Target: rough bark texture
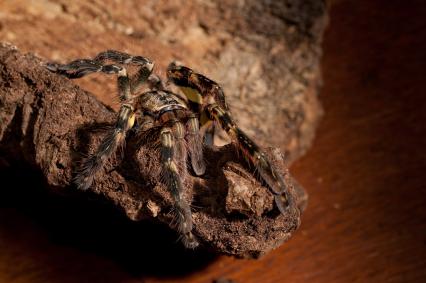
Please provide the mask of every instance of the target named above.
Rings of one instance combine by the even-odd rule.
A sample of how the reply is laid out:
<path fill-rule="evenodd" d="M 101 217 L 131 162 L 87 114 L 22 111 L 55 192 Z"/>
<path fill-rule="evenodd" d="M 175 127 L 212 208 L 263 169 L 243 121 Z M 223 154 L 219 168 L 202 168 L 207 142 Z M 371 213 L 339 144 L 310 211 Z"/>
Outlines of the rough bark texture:
<path fill-rule="evenodd" d="M 289 163 L 302 154 L 311 143 L 318 120 L 322 113 L 317 97 L 317 91 L 321 81 L 319 69 L 320 44 L 326 20 L 324 3 L 320 1 L 150 1 L 126 1 L 122 3 L 111 1 L 46 1 L 30 5 L 25 1 L 8 1 L 0 3 L 0 39 L 10 41 L 21 49 L 52 60 L 64 62 L 77 58 L 90 57 L 105 49 L 116 49 L 148 57 L 156 62 L 156 72 L 163 77 L 165 68 L 171 60 L 177 59 L 218 81 L 224 88 L 233 114 L 241 127 L 261 145 L 279 147 Z M 79 159 L 78 153 L 86 153 L 94 149 L 103 133 L 97 125 L 107 125 L 114 120 L 114 112 L 68 80 L 49 73 L 40 66 L 40 59 L 32 55 L 23 56 L 9 46 L 3 46 L 0 55 L 0 119 L 0 165 L 24 161 L 43 174 L 49 187 L 58 192 L 69 188 L 73 167 Z M 185 181 L 187 198 L 200 207 L 194 213 L 195 232 L 204 244 L 216 251 L 241 256 L 256 257 L 276 247 L 288 238 L 300 223 L 299 209 L 291 209 L 287 216 L 276 213 L 269 192 L 256 181 L 241 165 L 233 147 L 230 145 L 205 151 L 209 166 L 208 174 L 202 178 L 188 177 Z M 147 143 L 139 144 L 130 138 L 123 161 L 112 159 L 94 181 L 93 191 L 120 206 L 131 219 L 154 218 L 170 224 L 170 196 L 159 181 L 158 156 Z M 94 75 L 77 83 L 94 93 L 101 100 L 114 108 L 115 86 L 114 80 Z M 299 208 L 305 207 L 307 197 L 302 188 L 286 173 L 292 193 L 297 194 Z M 278 149 L 267 151 L 277 165 L 285 171 L 282 155 Z M 227 139 L 219 133 L 218 145 Z"/>

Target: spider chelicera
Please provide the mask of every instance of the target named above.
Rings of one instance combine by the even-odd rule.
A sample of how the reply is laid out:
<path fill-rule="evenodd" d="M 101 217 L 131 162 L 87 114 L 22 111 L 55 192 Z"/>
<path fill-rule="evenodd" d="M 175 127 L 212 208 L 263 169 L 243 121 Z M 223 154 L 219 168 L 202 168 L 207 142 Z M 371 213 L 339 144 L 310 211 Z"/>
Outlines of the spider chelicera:
<path fill-rule="evenodd" d="M 277 207 L 283 214 L 289 206 L 293 206 L 294 200 L 285 184 L 283 176 L 272 164 L 261 148 L 246 135 L 234 122 L 228 108 L 222 88 L 215 82 L 205 76 L 175 62 L 171 63 L 167 69 L 167 80 L 180 88 L 184 96 L 174 93 L 168 89 L 158 76 L 152 73 L 155 64 L 145 57 L 132 55 L 113 50 L 109 50 L 100 53 L 92 59 L 78 59 L 66 64 L 47 63 L 47 69 L 72 79 L 79 78 L 91 73 L 100 72 L 107 74 L 116 74 L 120 103 L 120 107 L 114 127 L 109 130 L 95 151 L 82 159 L 75 174 L 74 182 L 79 189 L 85 190 L 90 187 L 96 174 L 104 165 L 107 159 L 125 144 L 126 134 L 134 127 L 136 115 L 140 123 L 138 131 L 144 131 L 157 127 L 161 129 L 159 136 L 162 174 L 165 185 L 172 194 L 176 213 L 177 229 L 185 246 L 193 249 L 199 245 L 196 237 L 192 232 L 192 219 L 190 205 L 183 197 L 184 188 L 181 175 L 187 166 L 186 162 L 188 156 L 194 173 L 200 177 L 208 170 L 203 160 L 203 148 L 206 141 L 211 141 L 215 126 L 220 126 L 229 136 L 236 147 L 254 168 L 257 176 L 269 189 L 274 196 Z M 138 66 L 138 71 L 133 76 L 129 76 L 125 67 L 129 65 Z M 139 87 L 145 83 L 150 89 L 142 93 L 138 92 Z M 200 127 L 204 127 L 206 131 L 200 131 Z"/>

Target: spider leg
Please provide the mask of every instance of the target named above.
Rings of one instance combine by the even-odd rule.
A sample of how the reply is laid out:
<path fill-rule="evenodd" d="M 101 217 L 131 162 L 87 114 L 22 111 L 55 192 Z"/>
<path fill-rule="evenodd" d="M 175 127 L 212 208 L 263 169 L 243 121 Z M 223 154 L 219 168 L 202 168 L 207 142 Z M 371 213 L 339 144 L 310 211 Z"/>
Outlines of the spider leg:
<path fill-rule="evenodd" d="M 173 134 L 173 130 L 165 126 L 161 131 L 160 135 L 161 145 L 161 159 L 164 177 L 167 188 L 168 188 L 173 196 L 177 219 L 177 227 L 179 232 L 182 236 L 182 241 L 187 248 L 195 248 L 199 244 L 196 238 L 192 233 L 192 217 L 189 204 L 184 200 L 182 192 L 183 192 L 183 185 L 175 161 L 175 147 Z"/>
<path fill-rule="evenodd" d="M 228 107 L 224 93 L 222 89 L 217 83 L 203 75 L 195 72 L 191 69 L 185 66 L 179 65 L 175 62 L 169 64 L 167 71 L 167 76 L 168 80 L 173 82 L 176 85 L 180 87 L 189 101 L 202 105 L 208 104 L 211 101 L 205 101 L 211 97 L 214 101 L 225 110 L 229 112 L 229 107 Z"/>
<path fill-rule="evenodd" d="M 227 133 L 236 144 L 249 162 L 255 167 L 261 178 L 268 186 L 274 195 L 276 205 L 281 212 L 284 213 L 288 207 L 293 207 L 294 201 L 293 196 L 290 194 L 286 184 L 282 175 L 272 164 L 266 155 L 255 142 L 248 137 L 236 124 L 228 112 L 216 103 L 213 103 L 206 106 L 208 112 Z"/>
<path fill-rule="evenodd" d="M 187 122 L 187 136 L 188 148 L 191 160 L 191 164 L 194 171 L 198 176 L 205 174 L 206 167 L 205 163 L 203 159 L 203 139 L 200 133 L 199 125 L 199 121 L 196 115 L 191 115 Z"/>
<path fill-rule="evenodd" d="M 107 50 L 100 53 L 95 56 L 94 61 L 103 62 L 109 60 L 119 64 L 125 64 L 144 65 L 152 62 L 146 58 L 142 56 L 136 56 L 126 53 L 114 50 Z"/>
<path fill-rule="evenodd" d="M 204 134 L 204 143 L 208 146 L 212 147 L 214 144 L 215 127 L 217 127 L 214 125 L 216 124 L 211 121 L 209 121 L 211 122 L 205 125 Z"/>
<path fill-rule="evenodd" d="M 76 175 L 74 179 L 74 182 L 79 189 L 86 190 L 90 187 L 97 172 L 102 168 L 109 157 L 116 152 L 117 148 L 124 147 L 125 139 L 127 131 L 133 127 L 135 119 L 135 116 L 132 104 L 132 99 L 130 91 L 129 79 L 127 75 L 126 71 L 123 67 L 118 74 L 117 82 L 121 105 L 115 125 L 112 129 L 109 130 L 94 153 L 82 159 L 79 167 L 76 171 Z"/>
<path fill-rule="evenodd" d="M 91 73 L 100 72 L 108 74 L 117 74 L 122 68 L 118 64 L 124 65 L 128 64 L 140 66 L 140 68 L 137 74 L 138 82 L 141 83 L 145 81 L 151 73 L 154 65 L 151 61 L 144 57 L 140 56 L 135 56 L 125 53 L 113 50 L 107 50 L 96 55 L 94 59 L 78 59 L 66 64 L 47 63 L 46 68 L 51 71 L 65 76 L 72 79 L 80 78 Z M 107 60 L 114 62 L 116 64 L 105 64 Z"/>
<path fill-rule="evenodd" d="M 167 72 L 168 80 L 179 86 L 190 102 L 201 104 L 201 115 L 206 110 L 210 120 L 214 120 L 226 131 L 233 141 L 239 148 L 248 161 L 255 167 L 261 178 L 267 185 L 274 195 L 276 204 L 279 210 L 283 213 L 290 207 L 294 207 L 294 200 L 288 189 L 283 177 L 278 170 L 274 167 L 265 154 L 235 123 L 231 117 L 223 91 L 218 84 L 203 75 L 196 73 L 190 68 L 172 62 L 168 67 Z"/>
<path fill-rule="evenodd" d="M 147 76 L 149 77 L 146 77 L 147 73 L 141 69 L 143 68 L 141 68 L 138 73 L 134 75 L 131 79 L 131 85 L 132 93 L 136 93 L 142 85 L 146 82 L 148 83 L 148 88 L 151 90 L 166 90 L 166 87 L 164 83 L 158 75 L 152 73 Z"/>
<path fill-rule="evenodd" d="M 171 127 L 174 139 L 174 159 L 179 167 L 180 173 L 181 171 L 181 176 L 185 176 L 186 174 L 185 175 L 187 168 L 186 169 L 187 160 L 186 144 L 185 135 L 185 128 L 183 124 L 179 121 L 178 120 L 174 120 Z"/>
<path fill-rule="evenodd" d="M 72 61 L 68 64 L 63 65 L 54 63 L 49 63 L 45 66 L 49 71 L 54 72 L 72 79 L 80 78 L 86 75 L 97 72 L 102 72 L 108 74 L 114 74 L 118 73 L 121 69 L 121 67 L 117 65 L 112 64 L 106 65 L 102 65 L 101 63 L 88 59 L 80 59 Z"/>
<path fill-rule="evenodd" d="M 65 76 L 72 79 L 82 77 L 91 73 L 100 72 L 108 74 L 117 74 L 117 82 L 120 101 L 121 105 L 115 125 L 111 130 L 109 130 L 94 153 L 82 159 L 76 173 L 74 180 L 78 188 L 85 190 L 90 187 L 96 174 L 104 165 L 106 161 L 119 147 L 124 148 L 126 134 L 128 130 L 132 128 L 134 124 L 135 118 L 131 82 L 127 74 L 127 70 L 119 65 L 131 64 L 140 66 L 139 70 L 136 76 L 138 84 L 141 84 L 147 80 L 153 69 L 153 63 L 145 57 L 132 55 L 112 50 L 108 50 L 98 54 L 94 59 L 78 59 L 66 64 L 47 63 L 46 68 L 51 71 Z M 108 60 L 116 64 L 104 64 Z"/>

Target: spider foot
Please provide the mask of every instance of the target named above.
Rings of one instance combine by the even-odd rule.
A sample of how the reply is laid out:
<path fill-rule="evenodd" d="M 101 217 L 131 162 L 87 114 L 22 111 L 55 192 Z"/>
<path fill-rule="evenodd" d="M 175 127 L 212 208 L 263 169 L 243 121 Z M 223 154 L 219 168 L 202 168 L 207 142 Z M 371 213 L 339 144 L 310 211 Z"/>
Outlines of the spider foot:
<path fill-rule="evenodd" d="M 199 243 L 194 234 L 190 232 L 189 232 L 185 234 L 182 234 L 181 239 L 182 242 L 186 248 L 190 249 L 194 249 L 198 247 L 199 245 Z"/>

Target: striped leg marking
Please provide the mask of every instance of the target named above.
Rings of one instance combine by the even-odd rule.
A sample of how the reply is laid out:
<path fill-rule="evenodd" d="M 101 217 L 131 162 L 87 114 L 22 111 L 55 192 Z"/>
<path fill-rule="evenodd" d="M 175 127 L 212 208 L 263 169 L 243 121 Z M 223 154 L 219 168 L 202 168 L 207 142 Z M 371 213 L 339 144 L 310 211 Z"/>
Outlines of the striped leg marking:
<path fill-rule="evenodd" d="M 182 182 L 179 175 L 178 169 L 174 160 L 174 151 L 175 147 L 172 129 L 166 127 L 161 130 L 160 136 L 161 144 L 161 159 L 163 171 L 163 176 L 167 187 L 173 196 L 177 220 L 177 227 L 184 245 L 188 248 L 196 248 L 199 244 L 196 238 L 192 233 L 192 217 L 189 204 L 184 199 L 182 194 L 183 188 Z"/>
<path fill-rule="evenodd" d="M 117 85 L 121 106 L 114 128 L 108 132 L 95 152 L 87 157 L 82 159 L 75 176 L 74 181 L 79 189 L 85 190 L 90 187 L 97 172 L 102 168 L 109 157 L 116 152 L 117 148 L 124 147 L 126 134 L 128 130 L 134 126 L 135 116 L 133 109 L 133 101 L 131 83 L 130 79 L 125 68 L 116 64 L 129 64 L 139 65 L 140 69 L 137 75 L 138 81 L 143 81 L 147 79 L 151 72 L 154 64 L 142 56 L 134 56 L 116 51 L 110 50 L 98 54 L 94 59 L 79 59 L 63 65 L 57 64 L 47 64 L 46 68 L 53 72 L 72 78 L 79 78 L 91 73 L 100 72 L 117 75 Z M 108 60 L 113 61 L 115 64 L 104 64 Z"/>
<path fill-rule="evenodd" d="M 185 132 L 185 128 L 183 124 L 179 121 L 177 120 L 173 122 L 171 127 L 174 139 L 174 154 L 173 158 L 177 165 L 179 166 L 178 169 L 181 174 L 182 177 L 186 176 L 187 170 L 187 154 L 186 147 Z"/>
<path fill-rule="evenodd" d="M 203 159 L 203 140 L 199 128 L 199 119 L 194 115 L 188 119 L 187 124 L 187 136 L 188 148 L 191 160 L 191 164 L 194 171 L 198 176 L 205 174 L 206 167 L 205 163 Z"/>
<path fill-rule="evenodd" d="M 245 157 L 256 169 L 262 179 L 268 186 L 274 195 L 276 204 L 279 210 L 284 213 L 287 207 L 292 206 L 294 200 L 289 192 L 282 175 L 272 165 L 263 151 L 240 129 L 238 127 L 232 119 L 228 112 L 227 112 L 220 106 L 216 104 L 211 104 L 207 106 L 207 110 L 210 114 L 221 126 L 238 146 Z"/>
<path fill-rule="evenodd" d="M 79 78 L 92 73 L 101 72 L 108 74 L 118 74 L 121 70 L 123 68 L 116 64 L 120 64 L 124 65 L 128 64 L 141 66 L 138 72 L 135 76 L 139 84 L 145 81 L 151 73 L 154 65 L 151 61 L 144 57 L 140 56 L 135 56 L 117 51 L 112 50 L 108 50 L 98 54 L 94 59 L 78 59 L 66 64 L 47 63 L 46 68 L 51 71 L 65 76 L 72 79 Z M 107 60 L 114 62 L 115 64 L 105 64 Z"/>
<path fill-rule="evenodd" d="M 109 60 L 119 64 L 124 64 L 143 65 L 151 63 L 152 65 L 151 61 L 146 58 L 142 56 L 135 56 L 122 52 L 114 50 L 106 50 L 96 55 L 96 56 L 93 61 L 104 62 L 108 60 Z"/>
<path fill-rule="evenodd" d="M 90 187 L 97 172 L 102 168 L 109 157 L 116 152 L 117 148 L 124 147 L 126 132 L 133 126 L 135 117 L 132 108 L 127 105 L 122 105 L 119 114 L 117 121 L 114 128 L 108 132 L 95 152 L 87 157 L 82 159 L 79 167 L 77 170 L 74 182 L 80 190 L 86 190 Z"/>
<path fill-rule="evenodd" d="M 118 148 L 124 148 L 126 135 L 127 131 L 133 127 L 135 119 L 135 115 L 131 103 L 131 96 L 129 79 L 125 68 L 119 67 L 122 68 L 118 72 L 117 82 L 119 97 L 120 97 L 121 105 L 114 128 L 108 132 L 95 152 L 82 160 L 74 178 L 74 182 L 79 189 L 86 190 L 90 187 L 96 174 L 104 165 L 106 161 L 111 155 L 115 153 Z"/>
<path fill-rule="evenodd" d="M 116 74 L 123 68 L 118 65 L 113 64 L 103 65 L 99 62 L 93 60 L 87 59 L 79 59 L 74 61 L 73 61 L 68 64 L 62 65 L 54 63 L 48 63 L 46 66 L 47 69 L 51 71 L 65 76 L 71 79 L 81 78 L 82 77 L 89 74 L 98 72 L 102 72 L 106 74 Z"/>

